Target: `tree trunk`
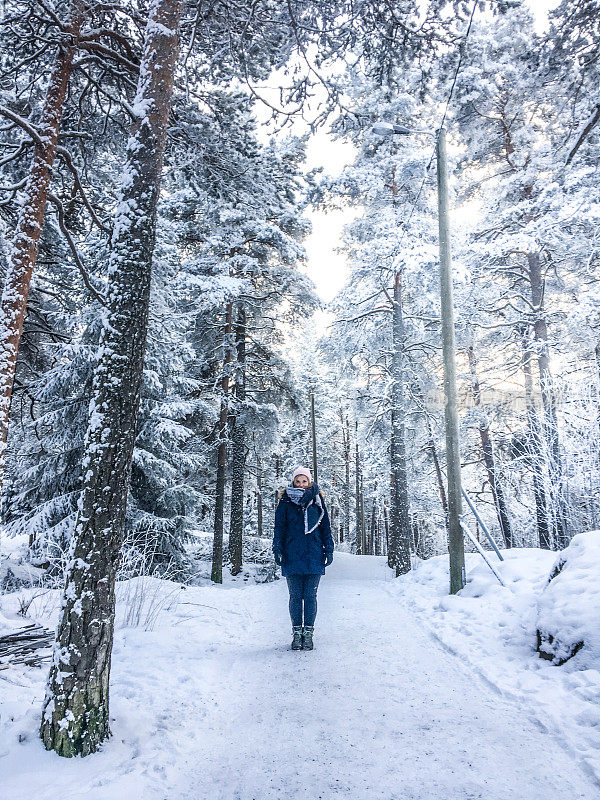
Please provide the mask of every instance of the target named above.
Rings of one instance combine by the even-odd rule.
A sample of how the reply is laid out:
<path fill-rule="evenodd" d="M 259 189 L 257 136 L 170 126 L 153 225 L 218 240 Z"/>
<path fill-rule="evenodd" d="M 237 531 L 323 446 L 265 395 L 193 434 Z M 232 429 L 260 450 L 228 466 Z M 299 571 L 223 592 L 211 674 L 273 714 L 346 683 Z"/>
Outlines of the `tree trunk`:
<path fill-rule="evenodd" d="M 8 260 L 8 265 L 4 288 L 0 304 L 0 489 L 2 485 L 6 451 L 10 410 L 18 350 L 22 333 L 32 275 L 37 258 L 40 238 L 43 229 L 46 205 L 62 116 L 74 57 L 76 52 L 85 13 L 85 0 L 71 0 L 69 11 L 51 72 L 40 121 L 36 128 L 40 138 L 35 145 Z"/>
<path fill-rule="evenodd" d="M 522 336 L 523 360 L 522 364 L 524 374 L 526 407 L 528 434 L 528 440 L 529 460 L 532 472 L 536 518 L 539 542 L 539 546 L 544 549 L 551 549 L 551 541 L 547 518 L 546 499 L 542 466 L 543 460 L 541 449 L 541 440 L 537 415 L 533 395 L 533 384 L 531 370 L 531 361 L 532 355 L 527 331 Z"/>
<path fill-rule="evenodd" d="M 364 492 L 364 482 L 361 474 L 360 489 L 360 505 L 361 527 L 361 553 L 365 555 L 368 554 L 367 537 L 365 515 Z"/>
<path fill-rule="evenodd" d="M 387 501 L 384 499 L 383 506 L 384 532 L 385 534 L 385 551 L 384 555 L 387 555 L 389 552 L 389 518 Z M 389 565 L 389 559 L 388 562 Z"/>
<path fill-rule="evenodd" d="M 73 559 L 69 565 L 53 662 L 49 676 L 40 733 L 46 747 L 64 756 L 86 755 L 97 750 L 102 741 L 109 736 L 109 682 L 115 611 L 115 579 L 121 547 L 140 393 L 146 336 L 157 203 L 179 43 L 178 33 L 183 0 L 152 3 L 146 33 L 135 107 L 142 110 L 131 132 L 113 236 L 108 276 L 109 308 L 101 337 L 101 355 L 94 376 L 85 448 L 83 489 L 75 526 Z"/>
<path fill-rule="evenodd" d="M 360 485 L 360 462 L 358 438 L 358 424 L 356 421 L 355 426 L 355 514 L 356 518 L 355 529 L 355 548 L 356 554 L 362 554 L 361 506 Z"/>
<path fill-rule="evenodd" d="M 551 496 L 551 508 L 555 538 L 559 549 L 568 546 L 568 521 L 562 486 L 563 476 L 562 456 L 560 450 L 556 404 L 553 382 L 549 364 L 549 352 L 547 324 L 544 311 L 544 281 L 542 275 L 541 257 L 539 253 L 529 253 L 527 257 L 531 290 L 532 303 L 535 309 L 534 330 L 539 373 L 540 389 L 544 414 L 544 433 L 547 446 Z"/>
<path fill-rule="evenodd" d="M 372 505 L 371 522 L 370 553 L 373 555 L 377 555 L 377 506 L 376 499 L 377 498 L 373 497 Z"/>
<path fill-rule="evenodd" d="M 395 276 L 392 323 L 393 327 L 392 336 L 393 343 L 392 352 L 392 401 L 391 424 L 391 497 L 390 520 L 390 545 L 388 553 L 388 562 L 398 575 L 408 572 L 411 568 L 410 549 L 411 533 L 405 439 L 405 396 L 403 366 L 405 333 L 402 307 L 401 284 L 401 276 L 398 271 Z"/>
<path fill-rule="evenodd" d="M 511 526 L 507 507 L 501 482 L 497 479 L 495 460 L 491 435 L 489 428 L 489 420 L 482 406 L 480 385 L 477 370 L 477 363 L 473 346 L 469 346 L 468 352 L 471 382 L 475 406 L 479 411 L 479 429 L 484 461 L 502 535 L 506 547 L 510 548 L 514 545 Z"/>
<path fill-rule="evenodd" d="M 221 379 L 221 402 L 218 429 L 219 441 L 217 451 L 217 470 L 215 494 L 215 510 L 211 578 L 213 582 L 222 583 L 225 485 L 226 479 L 227 428 L 229 405 L 230 366 L 233 359 L 233 349 L 231 343 L 231 339 L 233 331 L 233 303 L 229 302 L 226 308 L 224 332 L 224 344 L 223 371 Z"/>
<path fill-rule="evenodd" d="M 263 480 L 262 469 L 262 465 L 259 455 L 256 459 L 257 469 L 256 477 L 257 481 L 257 533 L 259 537 L 263 537 L 263 499 L 262 497 L 263 489 L 262 478 Z"/>
<path fill-rule="evenodd" d="M 242 568 L 244 505 L 244 481 L 246 461 L 246 430 L 243 420 L 239 414 L 245 400 L 246 338 L 246 312 L 241 302 L 238 307 L 236 328 L 235 332 L 237 360 L 235 372 L 235 386 L 236 408 L 232 438 L 232 478 L 229 547 L 230 570 L 232 575 L 238 575 Z"/>
<path fill-rule="evenodd" d="M 344 456 L 345 476 L 343 505 L 344 513 L 344 518 L 340 524 L 340 542 L 343 542 L 345 537 L 349 541 L 350 533 L 350 462 L 351 458 L 350 445 L 350 431 L 348 418 L 344 418 L 342 409 L 339 410 L 341 424 L 342 438 L 342 444 Z"/>
<path fill-rule="evenodd" d="M 311 429 L 312 453 L 313 479 L 314 483 L 318 483 L 318 463 L 317 450 L 316 427 L 315 402 L 314 391 L 315 390 L 311 389 L 310 394 L 311 416 Z"/>
<path fill-rule="evenodd" d="M 339 543 L 339 534 L 337 529 L 338 525 L 338 518 L 337 509 L 332 497 L 332 501 L 329 508 L 329 513 L 331 530 L 333 539 Z"/>
<path fill-rule="evenodd" d="M 276 508 L 278 503 L 278 496 L 280 487 L 279 487 L 281 471 L 281 466 L 280 457 L 276 455 L 275 460 L 275 478 L 276 486 L 274 494 L 274 508 Z"/>

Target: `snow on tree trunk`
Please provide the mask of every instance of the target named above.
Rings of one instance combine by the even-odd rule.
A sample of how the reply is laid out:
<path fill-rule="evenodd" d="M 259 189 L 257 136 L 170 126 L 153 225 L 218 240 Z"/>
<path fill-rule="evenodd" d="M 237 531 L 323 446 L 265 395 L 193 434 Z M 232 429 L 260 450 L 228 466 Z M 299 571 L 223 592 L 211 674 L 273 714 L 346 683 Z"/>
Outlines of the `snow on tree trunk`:
<path fill-rule="evenodd" d="M 116 212 L 109 266 L 108 309 L 102 330 L 99 362 L 94 377 L 85 447 L 83 488 L 75 526 L 73 557 L 69 565 L 52 666 L 50 670 L 40 733 L 46 747 L 64 756 L 93 753 L 109 735 L 109 682 L 115 611 L 115 579 L 121 547 L 144 360 L 157 203 L 179 42 L 178 30 L 184 0 L 153 0 L 150 7 L 134 110 L 137 115 L 127 146 L 127 158 Z"/>
<path fill-rule="evenodd" d="M 37 258 L 39 243 L 42 231 L 53 163 L 56 155 L 57 141 L 70 77 L 85 12 L 85 0 L 72 0 L 59 46 L 53 64 L 40 121 L 36 128 L 39 138 L 35 143 L 34 153 L 21 203 L 15 231 L 9 252 L 8 266 L 3 293 L 0 303 L 0 488 L 2 484 L 8 433 L 9 416 L 18 350 L 22 333 L 32 275 Z"/>
<path fill-rule="evenodd" d="M 344 417 L 343 410 L 340 408 L 340 414 L 345 471 L 344 492 L 343 504 L 344 512 L 344 518 L 340 525 L 340 542 L 343 542 L 345 537 L 349 541 L 350 535 L 350 462 L 351 458 L 350 447 L 350 430 L 348 417 Z"/>
<path fill-rule="evenodd" d="M 391 483 L 390 536 L 388 558 L 389 566 L 395 569 L 397 576 L 411 570 L 410 554 L 410 545 L 412 534 L 410 521 L 405 436 L 405 396 L 403 366 L 405 334 L 401 292 L 400 272 L 395 277 L 392 323 L 393 327 L 392 382 L 391 449 Z"/>
<path fill-rule="evenodd" d="M 229 392 L 230 376 L 229 371 L 233 356 L 231 344 L 231 339 L 233 328 L 233 302 L 227 305 L 225 318 L 223 371 L 221 379 L 221 403 L 218 427 L 217 472 L 215 494 L 215 509 L 211 581 L 222 584 L 223 541 L 224 529 L 224 512 L 226 469 L 227 439 L 227 424 L 229 413 Z"/>
<path fill-rule="evenodd" d="M 475 406 L 480 411 L 479 422 L 479 429 L 484 461 L 500 527 L 506 548 L 511 548 L 514 544 L 508 511 L 502 484 L 498 478 L 497 473 L 492 439 L 489 426 L 489 420 L 482 406 L 480 385 L 477 370 L 477 361 L 473 346 L 469 346 L 468 353 L 470 369 L 470 374 Z"/>
<path fill-rule="evenodd" d="M 533 384 L 531 366 L 532 354 L 528 334 L 524 333 L 522 339 L 523 356 L 522 361 L 524 376 L 527 422 L 529 459 L 531 464 L 539 546 L 544 549 L 551 549 L 551 543 L 547 515 L 547 506 L 542 467 L 543 461 L 538 419 L 533 397 Z"/>
<path fill-rule="evenodd" d="M 544 280 L 542 274 L 542 262 L 539 252 L 528 253 L 527 258 L 532 304 L 535 309 L 534 330 L 539 373 L 540 389 L 544 414 L 544 431 L 547 448 L 547 458 L 550 481 L 551 506 L 554 534 L 557 546 L 560 550 L 568 545 L 568 527 L 566 510 L 562 487 L 563 479 L 563 470 L 558 433 L 558 424 L 554 386 L 549 364 L 549 352 L 547 324 L 544 309 Z"/>
<path fill-rule="evenodd" d="M 231 574 L 235 575 L 240 574 L 242 567 L 243 528 L 244 506 L 244 480 L 246 461 L 246 429 L 242 418 L 240 418 L 239 411 L 245 400 L 246 323 L 246 316 L 244 306 L 240 304 L 238 310 L 238 316 L 236 324 L 236 348 L 237 360 L 235 378 L 235 392 L 237 407 L 232 438 L 232 478 L 229 545 L 229 555 Z"/>
<path fill-rule="evenodd" d="M 361 475 L 358 435 L 358 424 L 356 421 L 355 426 L 355 515 L 356 519 L 355 526 L 355 554 L 362 554 L 362 540 L 360 490 L 360 473 Z"/>
<path fill-rule="evenodd" d="M 262 537 L 264 532 L 263 529 L 263 484 L 262 463 L 260 457 L 257 455 L 256 462 L 257 499 L 257 536 Z"/>

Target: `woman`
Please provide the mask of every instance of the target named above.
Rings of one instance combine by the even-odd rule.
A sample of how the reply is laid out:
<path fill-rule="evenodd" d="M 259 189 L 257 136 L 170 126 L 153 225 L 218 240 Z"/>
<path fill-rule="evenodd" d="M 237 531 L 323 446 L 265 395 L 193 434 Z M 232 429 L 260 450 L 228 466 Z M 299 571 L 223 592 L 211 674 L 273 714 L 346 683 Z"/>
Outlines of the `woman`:
<path fill-rule="evenodd" d="M 334 546 L 328 514 L 324 502 L 323 494 L 313 482 L 310 470 L 300 467 L 293 472 L 291 485 L 281 492 L 275 516 L 275 529 L 273 543 L 273 550 L 276 563 L 282 567 L 282 574 L 286 577 L 289 590 L 289 607 L 292 624 L 293 639 L 291 649 L 296 650 L 312 650 L 314 625 L 317 609 L 317 593 L 320 577 L 325 574 L 325 567 L 332 563 Z"/>

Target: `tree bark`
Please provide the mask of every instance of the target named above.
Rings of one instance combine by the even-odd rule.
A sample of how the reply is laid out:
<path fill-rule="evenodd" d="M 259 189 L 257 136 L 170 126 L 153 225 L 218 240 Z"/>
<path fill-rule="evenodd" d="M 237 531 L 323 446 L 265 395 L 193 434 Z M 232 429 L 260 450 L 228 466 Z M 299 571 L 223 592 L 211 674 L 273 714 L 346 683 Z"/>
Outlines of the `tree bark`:
<path fill-rule="evenodd" d="M 475 406 L 479 411 L 479 429 L 484 462 L 494 501 L 500 528 L 506 548 L 510 548 L 514 545 L 511 525 L 502 485 L 497 476 L 494 452 L 488 417 L 482 406 L 480 385 L 477 370 L 477 362 L 473 346 L 469 346 L 468 352 L 471 382 Z"/>
<path fill-rule="evenodd" d="M 246 314 L 243 304 L 239 303 L 235 331 L 237 360 L 235 370 L 235 387 L 236 409 L 232 438 L 232 477 L 229 546 L 229 555 L 231 575 L 238 575 L 242 568 L 242 562 L 244 519 L 244 481 L 246 462 L 246 429 L 242 418 L 240 418 L 239 411 L 245 400 L 246 338 Z"/>
<path fill-rule="evenodd" d="M 22 334 L 32 276 L 37 258 L 40 239 L 44 223 L 45 211 L 61 122 L 73 63 L 85 14 L 85 0 L 71 0 L 65 27 L 53 64 L 40 121 L 36 128 L 39 138 L 36 142 L 12 243 L 9 252 L 7 273 L 0 305 L 0 489 L 2 485 L 8 434 L 9 417 L 18 351 Z"/>
<path fill-rule="evenodd" d="M 257 467 L 256 477 L 257 481 L 257 533 L 259 537 L 263 537 L 263 518 L 264 514 L 263 509 L 263 499 L 262 495 L 263 491 L 263 485 L 262 481 L 263 477 L 262 472 L 262 463 L 260 457 L 257 455 L 256 461 Z"/>
<path fill-rule="evenodd" d="M 342 436 L 342 444 L 344 456 L 345 476 L 343 505 L 344 513 L 344 518 L 340 524 L 340 542 L 343 542 L 345 537 L 349 541 L 350 533 L 350 462 L 351 458 L 350 445 L 350 431 L 348 417 L 344 418 L 343 410 L 340 408 L 340 416 Z"/>
<path fill-rule="evenodd" d="M 221 402 L 218 429 L 219 441 L 217 451 L 217 470 L 215 494 L 215 508 L 211 581 L 222 584 L 223 543 L 224 529 L 224 512 L 226 469 L 227 439 L 227 426 L 229 411 L 230 366 L 233 359 L 233 351 L 231 340 L 233 329 L 233 303 L 229 302 L 226 308 L 224 331 L 224 345 L 223 368 L 221 380 Z"/>
<path fill-rule="evenodd" d="M 401 275 L 398 271 L 395 276 L 392 322 L 392 402 L 391 425 L 391 497 L 390 520 L 390 544 L 388 554 L 388 562 L 398 575 L 408 572 L 411 568 L 410 551 L 411 533 L 405 436 L 405 395 L 403 367 L 405 334 L 401 290 Z"/>
<path fill-rule="evenodd" d="M 531 362 L 532 354 L 530 346 L 528 333 L 524 332 L 522 340 L 523 356 L 522 364 L 524 375 L 528 438 L 529 461 L 531 466 L 539 545 L 542 549 L 551 549 L 551 539 L 548 525 L 546 501 L 542 464 L 543 460 L 541 449 L 541 440 L 537 415 L 533 395 L 533 383 L 531 371 Z"/>
<path fill-rule="evenodd" d="M 362 554 L 362 539 L 361 516 L 360 474 L 360 462 L 358 436 L 358 424 L 356 421 L 355 426 L 355 514 L 356 518 L 355 531 L 355 548 L 356 554 Z"/>
<path fill-rule="evenodd" d="M 361 526 L 361 553 L 365 555 L 368 554 L 367 537 L 365 515 L 364 492 L 364 481 L 361 474 L 360 487 L 360 504 Z"/>
<path fill-rule="evenodd" d="M 384 532 L 385 534 L 385 550 L 384 555 L 387 555 L 389 551 L 389 517 L 387 501 L 384 499 L 383 506 Z"/>
<path fill-rule="evenodd" d="M 372 502 L 371 524 L 370 547 L 370 552 L 373 556 L 377 554 L 377 508 L 376 499 L 374 496 Z"/>
<path fill-rule="evenodd" d="M 85 448 L 83 489 L 75 525 L 73 558 L 69 566 L 52 666 L 49 676 L 40 733 L 46 747 L 64 756 L 93 753 L 109 735 L 109 682 L 115 611 L 115 579 L 121 549 L 144 359 L 158 196 L 179 44 L 178 34 L 183 0 L 156 1 L 150 8 L 135 106 L 140 112 L 131 132 L 114 228 L 108 276 L 108 311 L 101 337 L 100 358 L 94 376 Z"/>
<path fill-rule="evenodd" d="M 314 389 L 311 389 L 310 394 L 311 418 L 311 429 L 312 451 L 313 479 L 314 483 L 318 483 L 318 464 L 317 449 L 316 426 L 315 404 Z"/>
<path fill-rule="evenodd" d="M 554 532 L 558 548 L 565 548 L 568 543 L 568 523 L 565 503 L 562 492 L 563 471 L 558 432 L 558 424 L 554 386 L 549 364 L 548 330 L 544 310 L 544 281 L 542 275 L 542 263 L 540 254 L 536 252 L 527 255 L 532 303 L 535 309 L 534 330 L 539 373 L 540 389 L 544 414 L 544 435 L 547 446 L 551 496 L 551 508 Z"/>

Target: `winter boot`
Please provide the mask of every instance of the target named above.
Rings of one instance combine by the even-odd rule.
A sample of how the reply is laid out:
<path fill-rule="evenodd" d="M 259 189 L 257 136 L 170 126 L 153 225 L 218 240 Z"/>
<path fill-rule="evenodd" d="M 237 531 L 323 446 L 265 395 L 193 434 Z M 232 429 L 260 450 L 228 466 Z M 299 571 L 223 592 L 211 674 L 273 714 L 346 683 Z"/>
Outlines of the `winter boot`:
<path fill-rule="evenodd" d="M 291 650 L 301 650 L 303 646 L 303 630 L 302 626 L 293 626 L 293 638 L 291 646 Z"/>
<path fill-rule="evenodd" d="M 302 648 L 304 650 L 313 650 L 313 636 L 314 626 L 305 626 L 304 629 Z"/>

